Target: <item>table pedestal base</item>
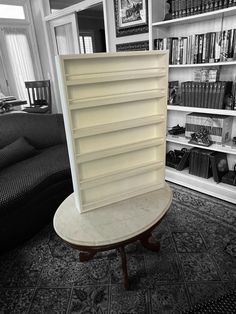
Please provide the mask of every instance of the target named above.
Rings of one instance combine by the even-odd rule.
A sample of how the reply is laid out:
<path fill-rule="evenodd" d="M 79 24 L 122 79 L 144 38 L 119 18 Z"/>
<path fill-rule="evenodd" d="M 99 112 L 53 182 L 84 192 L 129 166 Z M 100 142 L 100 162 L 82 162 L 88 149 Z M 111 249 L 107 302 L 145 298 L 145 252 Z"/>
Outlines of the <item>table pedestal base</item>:
<path fill-rule="evenodd" d="M 130 243 L 129 241 L 127 244 L 123 243 L 117 244 L 117 246 L 112 245 L 111 247 L 107 246 L 103 248 L 93 249 L 85 248 L 87 249 L 80 252 L 79 257 L 81 262 L 85 262 L 91 260 L 98 252 L 105 251 L 113 249 L 116 249 L 119 253 L 121 257 L 122 267 L 124 282 L 124 286 L 127 290 L 129 287 L 129 282 L 127 266 L 127 261 L 125 249 L 125 246 Z M 147 249 L 152 251 L 157 252 L 160 250 L 160 243 L 156 241 L 150 232 L 145 234 L 139 235 L 141 236 L 136 239 L 136 242 L 138 239 L 143 246 L 143 247 Z M 75 246 L 72 247 L 76 248 Z"/>

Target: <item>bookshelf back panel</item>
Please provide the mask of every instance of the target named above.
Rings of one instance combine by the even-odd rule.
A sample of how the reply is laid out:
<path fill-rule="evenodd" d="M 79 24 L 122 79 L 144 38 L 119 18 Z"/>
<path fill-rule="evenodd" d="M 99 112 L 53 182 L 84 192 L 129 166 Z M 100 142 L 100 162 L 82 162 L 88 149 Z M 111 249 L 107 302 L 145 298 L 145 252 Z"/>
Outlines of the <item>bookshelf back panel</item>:
<path fill-rule="evenodd" d="M 90 136 L 75 140 L 75 148 L 77 154 L 83 154 L 87 153 L 115 147 L 122 145 L 125 145 L 156 138 L 157 137 L 164 137 L 164 132 L 163 123 L 155 124 L 148 126 L 132 128 L 130 129 L 113 132 L 92 136 Z"/>
<path fill-rule="evenodd" d="M 115 94 L 116 95 L 120 93 L 124 94 L 129 93 L 143 91 L 147 91 L 153 89 L 161 89 L 165 88 L 165 80 L 162 78 L 157 78 L 153 77 L 155 78 L 136 79 L 111 82 L 100 83 L 92 84 L 88 84 L 77 86 L 68 86 L 68 95 L 69 99 L 84 99 L 94 97 L 111 96 Z"/>
<path fill-rule="evenodd" d="M 122 171 L 129 168 L 134 167 L 142 166 L 142 165 L 154 162 L 158 163 L 163 161 L 163 145 L 161 145 L 156 147 L 152 147 L 145 149 L 117 155 L 106 158 L 99 159 L 88 162 L 82 163 L 78 165 L 81 180 L 83 180 L 94 177 L 107 174 L 118 171 Z"/>
<path fill-rule="evenodd" d="M 165 113 L 163 103 L 167 100 L 164 98 L 157 98 L 153 99 L 131 102 L 126 102 L 119 104 L 115 104 L 106 106 L 94 107 L 86 109 L 74 110 L 72 113 L 72 120 L 73 128 L 80 128 L 98 125 L 102 124 L 106 124 L 120 121 L 124 121 L 134 119 L 156 115 L 164 115 Z"/>
<path fill-rule="evenodd" d="M 134 70 L 141 69 L 153 68 L 154 69 L 159 67 L 163 67 L 163 62 L 165 65 L 165 55 L 157 55 L 159 56 L 153 55 L 148 57 L 139 55 L 140 56 L 129 56 L 119 57 L 115 57 L 105 58 L 107 57 L 99 58 L 89 58 L 87 59 L 82 57 L 80 60 L 72 59 L 65 61 L 65 72 L 69 79 L 71 79 L 69 75 L 73 76 L 74 75 L 79 75 L 83 76 L 85 74 L 98 74 L 109 73 L 109 72 L 115 74 L 115 72 Z"/>
<path fill-rule="evenodd" d="M 89 203 L 96 202 L 103 199 L 109 198 L 113 195 L 117 194 L 117 195 L 125 193 L 142 188 L 143 187 L 156 185 L 156 186 L 160 185 L 164 183 L 164 170 L 163 168 L 156 171 L 153 171 L 123 179 L 118 181 L 111 182 L 107 184 L 103 184 L 87 190 L 82 191 L 82 195 L 84 203 L 85 204 Z"/>

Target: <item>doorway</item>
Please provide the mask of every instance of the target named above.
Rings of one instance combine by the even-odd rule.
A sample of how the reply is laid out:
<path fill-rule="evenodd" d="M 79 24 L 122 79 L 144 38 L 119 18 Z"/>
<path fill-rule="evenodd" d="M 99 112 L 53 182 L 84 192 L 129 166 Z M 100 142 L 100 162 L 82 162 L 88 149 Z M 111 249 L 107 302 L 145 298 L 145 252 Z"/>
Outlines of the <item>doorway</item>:
<path fill-rule="evenodd" d="M 80 49 L 81 53 L 91 53 L 106 52 L 106 46 L 105 31 L 104 22 L 103 3 L 99 3 L 97 4 L 77 13 L 78 19 L 79 35 L 80 45 Z"/>

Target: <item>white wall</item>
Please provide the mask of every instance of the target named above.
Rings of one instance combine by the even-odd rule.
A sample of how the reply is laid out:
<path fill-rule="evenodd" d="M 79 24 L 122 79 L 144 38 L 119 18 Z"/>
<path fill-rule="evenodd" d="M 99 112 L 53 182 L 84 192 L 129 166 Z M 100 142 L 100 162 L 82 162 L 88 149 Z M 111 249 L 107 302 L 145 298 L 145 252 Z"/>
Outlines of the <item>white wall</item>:
<path fill-rule="evenodd" d="M 116 45 L 118 44 L 134 42 L 143 41 L 147 41 L 148 39 L 148 33 L 141 34 L 137 35 L 128 36 L 118 37 L 117 39 L 116 34 L 115 23 L 114 6 L 114 2 L 110 0 L 106 0 L 107 12 L 108 31 L 109 41 L 110 51 L 115 52 L 116 50 Z"/>

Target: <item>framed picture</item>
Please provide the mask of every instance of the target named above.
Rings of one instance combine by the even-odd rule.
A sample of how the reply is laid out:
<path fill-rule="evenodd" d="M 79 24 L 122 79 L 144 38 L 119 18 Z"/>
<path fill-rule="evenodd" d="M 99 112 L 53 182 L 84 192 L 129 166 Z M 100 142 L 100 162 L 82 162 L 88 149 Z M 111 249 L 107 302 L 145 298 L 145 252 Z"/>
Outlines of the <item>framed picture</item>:
<path fill-rule="evenodd" d="M 120 44 L 116 45 L 116 50 L 117 52 L 124 51 L 134 51 L 149 50 L 149 42 L 147 41 L 139 41 L 141 42 L 136 42 Z"/>
<path fill-rule="evenodd" d="M 116 27 L 116 36 L 118 37 L 137 34 L 142 33 L 148 32 L 148 11 L 147 0 L 114 0 L 114 7 Z"/>
<path fill-rule="evenodd" d="M 229 170 L 228 166 L 227 155 L 226 153 L 219 152 L 215 152 L 210 155 L 212 170 L 214 179 L 217 183 L 221 182 L 222 178 Z"/>

